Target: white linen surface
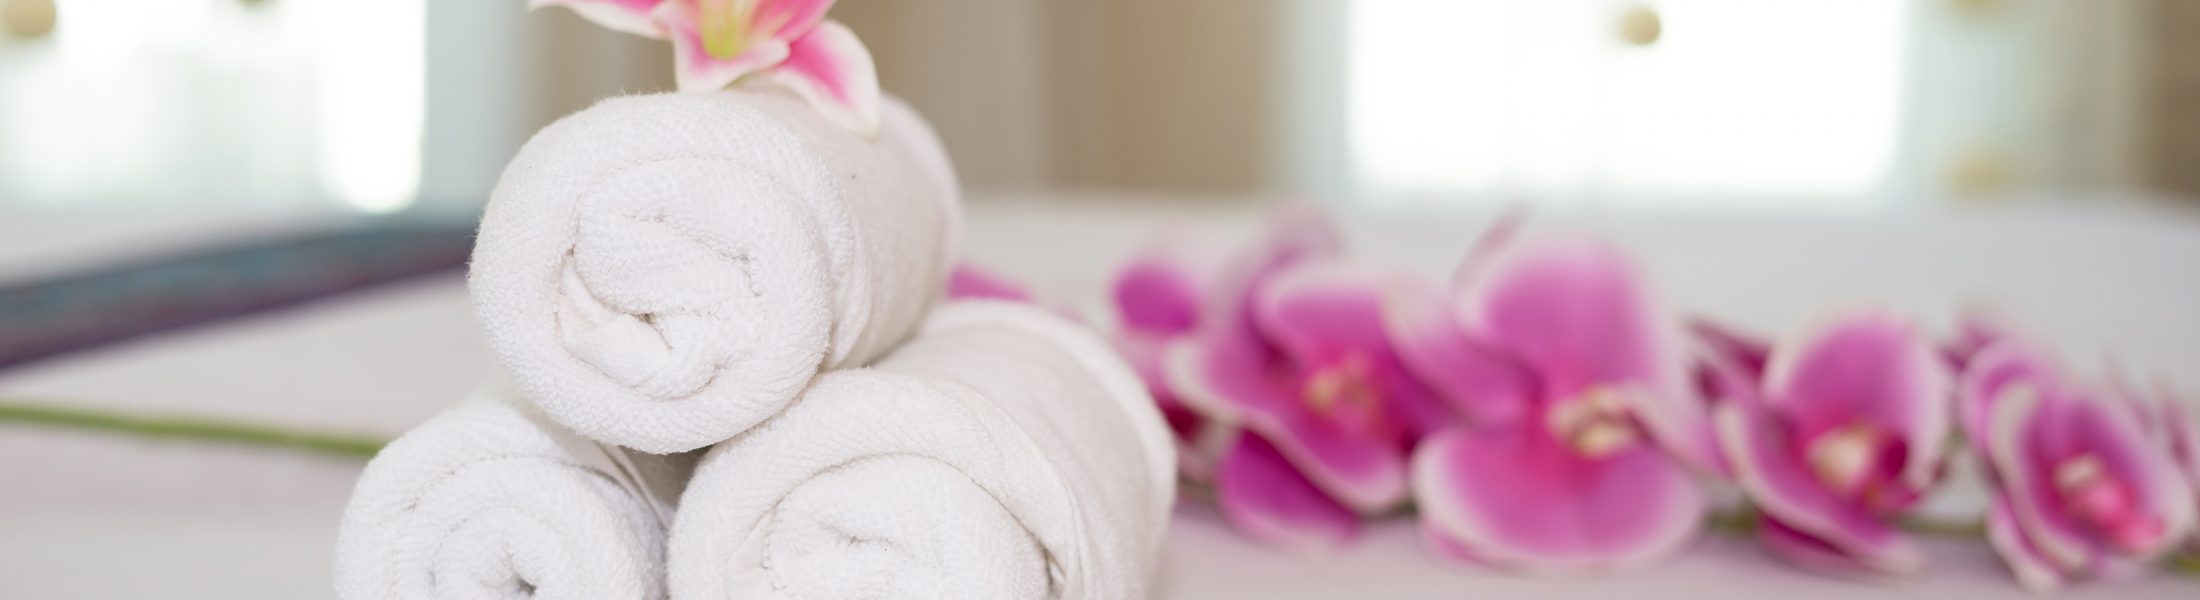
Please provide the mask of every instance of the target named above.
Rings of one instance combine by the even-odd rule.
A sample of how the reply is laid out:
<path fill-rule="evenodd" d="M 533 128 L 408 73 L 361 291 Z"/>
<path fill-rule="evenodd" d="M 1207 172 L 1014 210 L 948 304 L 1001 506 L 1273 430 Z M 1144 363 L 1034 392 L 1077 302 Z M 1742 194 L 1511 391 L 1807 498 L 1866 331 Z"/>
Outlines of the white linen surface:
<path fill-rule="evenodd" d="M 1675 305 L 1761 328 L 1797 327 L 1827 309 L 1869 299 L 1941 324 L 1969 299 L 1986 297 L 2088 366 L 2113 349 L 2128 369 L 2169 373 L 2187 389 L 2200 391 L 2200 315 L 2190 311 L 2200 289 L 2200 225 L 2191 213 L 2050 207 L 1961 215 L 1801 217 L 1690 215 L 1544 215 L 1535 224 L 1591 227 L 1639 250 Z M 0 424 L 0 598 L 329 598 L 336 524 L 362 464 L 353 460 Z M 311 427 L 398 433 L 441 411 L 495 368 L 475 326 L 462 281 L 450 276 L 401 284 L 291 310 L 127 343 L 0 373 L 0 396 L 65 399 L 103 408 L 201 414 Z M 1635 576 L 1586 580 L 1523 579 L 1449 567 L 1422 553 L 1411 522 L 1376 523 L 1359 544 L 1335 556 L 1296 559 L 1247 544 L 1205 508 L 1188 504 L 1174 512 L 1154 598 L 1165 600 L 1253 597 L 1281 600 L 1359 597 L 1448 600 L 1469 592 L 1496 597 L 1752 600 L 1773 589 L 1789 600 L 1884 598 L 1947 600 L 2025 597 L 1983 544 L 1928 543 L 1935 567 L 1926 577 L 1899 585 L 1871 585 L 1798 572 L 1764 555 L 1752 540 L 1712 536 L 1668 566 Z M 1000 272 L 1027 280 L 1043 295 L 1092 307 L 1104 290 L 1103 274 L 1144 236 L 1165 225 L 1199 237 L 1235 238 L 1253 227 L 1253 211 L 1241 203 L 1163 204 L 1150 196 L 1007 197 L 973 204 L 969 253 Z M 1348 219 L 1348 238 L 1356 254 L 1441 276 L 1486 221 L 1465 217 L 1382 216 Z M 2190 599 L 2192 580 L 2151 577 L 2073 587 L 2057 599 Z M 1958 489 L 1942 502 L 1948 510 L 1976 510 L 1976 491 Z M 7 216 L 14 231 L 42 231 L 30 217 Z"/>

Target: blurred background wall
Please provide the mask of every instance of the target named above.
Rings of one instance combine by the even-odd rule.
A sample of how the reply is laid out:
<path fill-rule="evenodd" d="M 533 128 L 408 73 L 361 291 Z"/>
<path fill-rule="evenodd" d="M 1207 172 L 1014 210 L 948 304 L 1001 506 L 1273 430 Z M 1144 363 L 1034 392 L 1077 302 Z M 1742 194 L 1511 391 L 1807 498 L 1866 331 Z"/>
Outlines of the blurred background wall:
<path fill-rule="evenodd" d="M 2200 3 L 2187 0 L 1584 0 L 1258 0 L 1061 2 L 1040 0 L 842 0 L 833 11 L 874 50 L 886 89 L 907 99 L 935 123 L 973 190 L 1138 189 L 1185 197 L 1286 194 L 1378 207 L 1422 207 L 1522 201 L 1610 206 L 1866 211 L 1926 205 L 2200 196 Z M 664 44 L 600 29 L 561 9 L 527 11 L 519 0 L 449 2 L 308 0 L 0 0 L 0 204 L 48 207 L 306 206 L 385 211 L 418 206 L 464 209 L 478 204 L 513 151 L 536 127 L 604 96 L 669 89 L 671 60 Z"/>

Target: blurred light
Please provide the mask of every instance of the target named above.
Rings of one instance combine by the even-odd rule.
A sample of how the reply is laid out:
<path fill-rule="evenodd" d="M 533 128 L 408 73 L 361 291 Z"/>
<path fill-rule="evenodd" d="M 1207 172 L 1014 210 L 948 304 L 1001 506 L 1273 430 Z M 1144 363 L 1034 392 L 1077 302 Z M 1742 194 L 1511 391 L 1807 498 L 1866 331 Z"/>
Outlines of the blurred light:
<path fill-rule="evenodd" d="M 1357 184 L 1379 196 L 1524 194 L 1550 198 L 1600 196 L 1622 201 L 1713 203 L 1776 199 L 1842 206 L 1860 204 L 1888 178 L 1899 127 L 1906 7 L 1896 0 L 1831 3 L 1760 2 L 1753 0 L 1667 0 L 1659 2 L 1538 2 L 1527 0 L 1460 0 L 1445 2 L 1374 0 L 1350 4 L 1347 37 L 1347 137 Z M 1654 10 L 1660 31 L 1653 46 L 1635 46 L 1613 33 L 1632 10 Z"/>
<path fill-rule="evenodd" d="M 0 44 L 0 192 L 0 202 L 105 202 L 201 205 L 215 203 L 304 204 L 333 198 L 363 210 L 394 210 L 410 203 L 418 188 L 424 104 L 425 0 L 289 0 L 243 4 L 234 0 L 60 0 L 53 32 L 36 44 Z"/>
<path fill-rule="evenodd" d="M 377 0 L 372 2 L 348 1 L 311 3 L 317 52 L 322 61 L 318 73 L 320 148 L 320 172 L 330 192 L 348 205 L 371 212 L 391 212 L 412 203 L 419 187 L 421 130 L 425 108 L 425 0 Z"/>

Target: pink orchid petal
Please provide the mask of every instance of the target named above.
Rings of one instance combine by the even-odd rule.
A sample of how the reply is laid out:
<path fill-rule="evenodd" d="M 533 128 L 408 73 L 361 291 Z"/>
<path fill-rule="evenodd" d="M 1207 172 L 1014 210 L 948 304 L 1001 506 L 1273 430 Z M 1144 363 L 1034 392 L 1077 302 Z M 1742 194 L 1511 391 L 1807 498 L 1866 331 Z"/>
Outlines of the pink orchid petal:
<path fill-rule="evenodd" d="M 1565 572 L 1622 570 L 1639 567 L 1674 554 L 1698 532 L 1706 502 L 1702 491 L 1684 470 L 1651 447 L 1639 447 L 1601 458 L 1581 458 L 1536 428 L 1460 429 L 1447 431 L 1425 441 L 1413 459 L 1413 485 L 1424 523 L 1469 554 L 1508 568 Z"/>
<path fill-rule="evenodd" d="M 767 72 L 772 80 L 790 89 L 819 109 L 833 122 L 867 136 L 875 135 L 880 125 L 882 96 L 872 55 L 851 30 L 836 21 L 826 20 L 789 43 L 785 60 Z"/>
<path fill-rule="evenodd" d="M 1256 325 L 1283 353 L 1304 368 L 1350 357 L 1364 362 L 1389 414 L 1401 419 L 1414 439 L 1454 424 L 1457 416 L 1401 363 L 1384 328 L 1384 291 L 1399 275 L 1336 261 L 1311 261 L 1278 274 L 1257 294 L 1254 314 Z"/>
<path fill-rule="evenodd" d="M 1362 514 L 1377 514 L 1395 507 L 1407 498 L 1407 456 L 1389 440 L 1375 440 L 1343 430 L 1304 412 L 1291 415 L 1278 424 L 1259 420 L 1248 422 L 1247 428 L 1270 436 L 1280 451 L 1311 480 L 1331 496 Z"/>
<path fill-rule="evenodd" d="M 2186 412 L 2184 401 L 2166 389 L 2159 396 L 2160 418 L 2164 424 L 2165 443 L 2176 463 L 2182 466 L 2187 483 L 2193 485 L 2195 502 L 2200 502 L 2200 423 Z M 2194 540 L 2200 544 L 2200 537 Z"/>
<path fill-rule="evenodd" d="M 1548 239 L 1516 241 L 1491 254 L 1488 265 L 1466 278 L 1458 317 L 1469 338 L 1505 350 L 1542 378 L 1542 395 L 1567 398 L 1595 385 L 1633 383 L 1658 392 L 1652 395 L 1678 402 L 1682 379 L 1672 336 L 1645 281 L 1631 259 L 1616 248 L 1592 239 Z"/>
<path fill-rule="evenodd" d="M 663 39 L 667 37 L 664 31 L 653 18 L 653 13 L 664 0 L 529 0 L 529 10 L 552 6 L 565 7 L 594 23 L 612 30 L 655 39 Z"/>
<path fill-rule="evenodd" d="M 2123 406 L 2089 396 L 2058 396 L 2039 403 L 2025 423 L 2017 458 L 2031 462 L 2025 477 L 2005 473 L 2006 465 L 1996 460 L 1996 473 L 2004 476 L 2012 505 L 2029 533 L 2050 543 L 2060 543 L 2064 534 L 2074 537 L 2096 568 L 2102 559 L 2123 556 L 2148 561 L 2180 543 L 2194 524 L 2196 504 L 2175 462 L 2147 436 L 2136 415 Z M 2056 497 L 2050 473 L 2061 461 L 2083 455 L 2097 457 L 2109 473 L 2131 488 L 2136 511 L 2159 518 L 2164 531 L 2148 548 L 2117 548 L 2071 525 Z M 2040 529 L 2028 527 L 2036 523 L 2048 526 Z"/>
<path fill-rule="evenodd" d="M 2010 392 L 2012 385 L 2029 385 L 2033 391 L 2043 393 L 2058 389 L 2061 384 L 2054 359 L 2032 344 L 2008 339 L 1972 352 L 1958 380 L 1956 406 L 1960 423 L 1965 433 L 1975 439 L 1985 439 L 1987 420 L 1993 402 Z"/>
<path fill-rule="evenodd" d="M 2038 593 L 2050 592 L 2060 588 L 2064 581 L 2063 573 L 2036 549 L 2018 523 L 2006 498 L 1996 497 L 1989 508 L 1986 523 L 1987 540 L 2025 589 Z"/>
<path fill-rule="evenodd" d="M 1165 333 L 1184 333 L 1193 330 L 1199 324 L 1200 310 L 1206 298 L 1202 275 L 1211 270 L 1179 243 L 1166 240 L 1150 244 L 1119 268 L 1112 280 L 1111 292 L 1115 307 L 1124 326 L 1129 329 Z"/>
<path fill-rule="evenodd" d="M 1168 384 L 1164 359 L 1174 337 L 1140 332 L 1127 332 L 1110 339 L 1112 346 L 1141 379 L 1154 399 L 1171 431 L 1177 446 L 1179 474 L 1196 482 L 1209 480 L 1226 442 L 1217 438 L 1225 428 L 1197 410 L 1183 404 Z"/>
<path fill-rule="evenodd" d="M 1711 355 L 1736 368 L 1752 382 L 1761 380 L 1772 350 L 1770 343 L 1758 337 L 1707 319 L 1698 317 L 1689 319 L 1686 325 L 1691 335 L 1709 351 Z"/>
<path fill-rule="evenodd" d="M 2056 511 L 2050 510 L 2051 483 L 2028 462 L 2030 452 L 2026 445 L 2034 424 L 2049 410 L 2049 399 L 2037 393 L 2012 396 L 1996 402 L 1987 418 L 1987 438 L 1981 441 L 1980 446 L 1991 470 L 1999 480 L 2003 498 L 2007 498 L 2011 515 L 2038 553 L 2063 570 L 2079 569 L 2089 562 L 2091 550 L 2078 526 Z"/>
<path fill-rule="evenodd" d="M 1241 426 L 1267 436 L 1307 477 L 1336 499 L 1362 513 L 1382 512 L 1405 498 L 1405 459 L 1390 440 L 1373 439 L 1342 430 L 1298 407 L 1299 398 L 1279 383 L 1270 367 L 1277 359 L 1242 341 L 1202 340 L 1187 340 L 1170 348 L 1165 359 L 1169 382 L 1183 402 L 1228 425 Z"/>
<path fill-rule="evenodd" d="M 1022 284 L 972 263 L 962 262 L 955 265 L 949 276 L 946 287 L 946 296 L 955 299 L 994 299 L 1028 303 L 1034 301 L 1031 293 Z"/>
<path fill-rule="evenodd" d="M 1900 467 L 1899 480 L 1912 490 L 1924 490 L 1939 476 L 1950 426 L 1949 403 L 1951 381 L 1941 357 L 1907 319 L 1888 313 L 1872 311 L 1848 315 L 1817 330 L 1784 340 L 1772 353 L 1767 367 L 1763 395 L 1770 409 L 1792 418 L 1805 440 L 1821 432 L 1863 421 L 1897 434 L 1904 443 L 1908 454 Z"/>
<path fill-rule="evenodd" d="M 1514 205 L 1505 209 L 1476 239 L 1452 274 L 1452 284 L 1462 288 L 1477 277 L 1477 273 L 1492 263 L 1494 257 L 1518 240 L 1531 211 L 1523 205 Z"/>
<path fill-rule="evenodd" d="M 1274 209 L 1260 238 L 1244 253 L 1232 257 L 1212 280 L 1206 304 L 1202 309 L 1202 328 L 1229 330 L 1230 335 L 1259 338 L 1258 328 L 1253 319 L 1253 304 L 1260 287 L 1276 274 L 1306 260 L 1336 256 L 1342 247 L 1337 232 L 1323 214 L 1305 205 L 1285 204 Z"/>
<path fill-rule="evenodd" d="M 1725 459 L 1736 481 L 1768 518 L 1777 520 L 1801 534 L 1814 538 L 1856 559 L 1858 563 L 1878 572 L 1905 574 L 1921 569 L 1925 560 L 1921 550 L 1901 532 L 1825 489 L 1805 464 L 1788 450 L 1794 446 L 1791 436 L 1763 406 L 1737 402 L 1713 407 L 1714 420 Z"/>
<path fill-rule="evenodd" d="M 1450 562 L 1481 566 L 1493 566 L 1489 560 L 1477 553 L 1474 549 L 1455 539 L 1429 523 L 1424 522 L 1417 528 L 1425 548 L 1437 557 Z"/>
<path fill-rule="evenodd" d="M 1528 418 L 1535 392 L 1533 378 L 1513 360 L 1466 340 L 1435 287 L 1416 280 L 1394 281 L 1384 299 L 1383 326 L 1401 363 L 1456 410 L 1479 426 L 1494 427 L 1514 425 Z"/>
<path fill-rule="evenodd" d="M 1358 517 L 1350 510 L 1325 495 L 1294 468 L 1274 447 L 1257 435 L 1245 434 L 1240 436 L 1220 462 L 1216 478 L 1218 503 L 1224 515 L 1237 529 L 1262 542 L 1296 552 L 1314 552 L 1334 549 L 1358 535 Z"/>
<path fill-rule="evenodd" d="M 2011 325 L 2008 319 L 1990 307 L 1982 306 L 1971 306 L 1965 308 L 1958 318 L 1957 331 L 1952 339 L 1946 346 L 1945 352 L 1956 368 L 1961 369 L 1967 368 L 1980 352 L 1991 346 L 2014 338 L 2030 341 L 2030 336 Z"/>
<path fill-rule="evenodd" d="M 1298 400 L 1280 380 L 1274 367 L 1281 359 L 1260 340 L 1229 335 L 1227 331 L 1210 330 L 1169 343 L 1163 351 L 1162 364 L 1167 386 L 1181 402 L 1219 420 L 1240 423 L 1255 419 L 1280 420 Z"/>
<path fill-rule="evenodd" d="M 1821 539 L 1809 535 L 1773 519 L 1759 520 L 1758 534 L 1760 541 L 1775 554 L 1783 559 L 1809 569 L 1830 573 L 1861 576 L 1880 575 L 1877 569 Z"/>
<path fill-rule="evenodd" d="M 709 54 L 700 36 L 697 7 L 691 2 L 669 1 L 659 4 L 652 17 L 668 32 L 674 55 L 676 87 L 683 92 L 708 92 L 722 89 L 745 76 L 779 64 L 788 59 L 789 49 L 787 40 L 776 38 L 753 39 L 740 55 L 729 58 L 719 58 Z"/>
<path fill-rule="evenodd" d="M 1284 271 L 1273 277 L 1255 297 L 1253 316 L 1257 329 L 1287 354 L 1308 363 L 1328 358 L 1327 354 L 1340 350 L 1387 350 L 1390 342 L 1382 326 L 1383 291 L 1393 275 L 1337 261 L 1312 261 Z"/>

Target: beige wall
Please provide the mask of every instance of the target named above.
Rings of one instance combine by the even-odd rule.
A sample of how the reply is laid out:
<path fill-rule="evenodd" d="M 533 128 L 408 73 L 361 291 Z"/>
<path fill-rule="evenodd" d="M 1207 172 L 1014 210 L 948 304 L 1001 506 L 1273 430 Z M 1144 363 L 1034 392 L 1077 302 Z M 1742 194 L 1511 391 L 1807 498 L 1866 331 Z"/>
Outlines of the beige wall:
<path fill-rule="evenodd" d="M 1116 0 L 1108 2 L 1008 0 L 842 0 L 833 12 L 862 36 L 877 58 L 885 88 L 906 98 L 937 125 L 966 181 L 975 186 L 1085 185 L 1238 192 L 1264 186 L 1270 179 L 1274 113 L 1273 54 L 1279 3 L 1262 0 Z"/>

